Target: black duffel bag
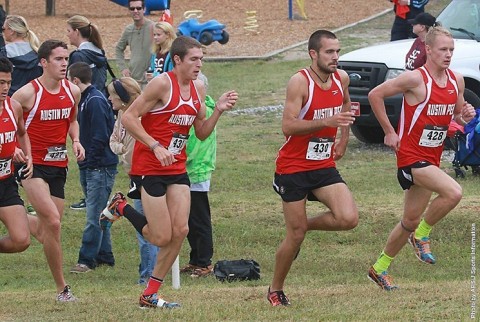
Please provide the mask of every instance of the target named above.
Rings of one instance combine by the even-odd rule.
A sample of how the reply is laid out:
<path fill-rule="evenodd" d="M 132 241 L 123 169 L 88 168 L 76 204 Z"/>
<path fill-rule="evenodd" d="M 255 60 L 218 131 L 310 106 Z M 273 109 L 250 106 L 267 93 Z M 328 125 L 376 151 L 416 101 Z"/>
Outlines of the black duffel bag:
<path fill-rule="evenodd" d="M 237 280 L 241 281 L 246 280 L 256 280 L 260 279 L 260 265 L 254 260 L 249 260 L 241 259 L 239 260 L 222 260 L 217 262 L 214 266 L 214 274 L 217 279 L 221 281 L 226 281 L 231 282 Z"/>

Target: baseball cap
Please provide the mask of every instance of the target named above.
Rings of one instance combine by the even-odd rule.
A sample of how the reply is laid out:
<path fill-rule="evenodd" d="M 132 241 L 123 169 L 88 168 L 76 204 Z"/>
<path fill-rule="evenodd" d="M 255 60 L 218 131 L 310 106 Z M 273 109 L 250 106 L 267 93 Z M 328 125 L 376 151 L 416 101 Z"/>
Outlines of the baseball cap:
<path fill-rule="evenodd" d="M 436 18 L 430 14 L 425 12 L 419 14 L 413 19 L 409 19 L 408 22 L 409 23 L 412 25 L 419 24 L 431 27 L 435 25 L 436 21 Z"/>

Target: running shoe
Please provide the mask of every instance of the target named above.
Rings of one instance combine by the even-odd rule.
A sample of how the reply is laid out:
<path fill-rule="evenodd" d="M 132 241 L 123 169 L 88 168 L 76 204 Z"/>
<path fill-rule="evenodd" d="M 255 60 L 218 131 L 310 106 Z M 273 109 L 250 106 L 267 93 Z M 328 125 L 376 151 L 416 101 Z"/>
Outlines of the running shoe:
<path fill-rule="evenodd" d="M 71 289 L 69 285 L 64 286 L 64 290 L 58 294 L 57 293 L 56 301 L 59 302 L 73 302 L 77 301 L 77 298 L 72 294 Z"/>
<path fill-rule="evenodd" d="M 180 304 L 173 302 L 168 302 L 166 301 L 161 298 L 159 298 L 157 294 L 151 294 L 153 295 L 146 296 L 142 294 L 140 297 L 139 302 L 140 308 L 144 309 L 149 308 L 158 308 L 156 307 L 172 309 L 180 307 Z"/>
<path fill-rule="evenodd" d="M 288 298 L 283 291 L 284 290 L 270 292 L 270 287 L 269 286 L 267 297 L 268 301 L 270 302 L 272 306 L 288 306 L 291 304 Z"/>
<path fill-rule="evenodd" d="M 393 285 L 393 281 L 391 276 L 385 271 L 380 274 L 377 274 L 373 267 L 373 266 L 369 268 L 368 274 L 368 278 L 377 285 L 384 290 L 389 291 L 397 290 L 399 286 Z"/>
<path fill-rule="evenodd" d="M 422 262 L 430 264 L 434 264 L 436 263 L 436 259 L 435 258 L 431 252 L 430 247 L 430 238 L 428 237 L 424 237 L 420 239 L 415 238 L 414 233 L 411 233 L 408 239 L 408 241 L 412 246 L 414 249 L 416 257 Z"/>
<path fill-rule="evenodd" d="M 122 203 L 126 203 L 126 199 L 124 195 L 120 192 L 117 192 L 112 198 L 100 215 L 99 222 L 102 229 L 104 230 L 110 227 L 113 222 L 119 219 L 122 215 L 118 212 L 117 207 Z"/>

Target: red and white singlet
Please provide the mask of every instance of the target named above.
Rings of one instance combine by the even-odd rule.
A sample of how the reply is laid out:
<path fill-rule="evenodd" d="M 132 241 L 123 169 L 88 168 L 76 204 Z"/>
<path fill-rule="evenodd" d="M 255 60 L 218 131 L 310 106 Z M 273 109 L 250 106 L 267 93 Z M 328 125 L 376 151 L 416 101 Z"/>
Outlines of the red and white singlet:
<path fill-rule="evenodd" d="M 137 141 L 135 143 L 132 160 L 131 175 L 174 175 L 186 173 L 186 155 L 185 148 L 189 135 L 189 131 L 201 107 L 200 99 L 193 81 L 190 82 L 190 97 L 185 100 L 181 97 L 179 84 L 175 75 L 172 71 L 165 73 L 170 81 L 171 88 L 169 100 L 165 105 L 154 109 L 142 116 L 141 123 L 146 132 L 172 153 L 177 161 L 169 166 L 162 166 L 149 147 L 142 143 Z"/>
<path fill-rule="evenodd" d="M 430 75 L 425 67 L 418 68 L 424 79 L 426 90 L 426 97 L 424 101 L 416 105 L 410 106 L 404 98 L 398 126 L 398 134 L 400 138 L 400 148 L 397 154 L 397 167 L 403 167 L 408 166 L 419 161 L 427 161 L 435 165 L 439 166 L 445 138 L 446 138 L 449 124 L 453 117 L 454 111 L 458 96 L 458 87 L 453 71 L 446 69 L 447 78 L 447 82 L 446 86 L 442 88 L 438 86 Z"/>
<path fill-rule="evenodd" d="M 71 121 L 75 114 L 75 101 L 67 80 L 61 80 L 60 92 L 53 94 L 48 92 L 36 78 L 30 82 L 34 87 L 36 92 L 33 106 L 31 110 L 24 113 L 25 126 L 30 139 L 32 149 L 33 163 L 37 165 L 43 165 L 59 167 L 67 167 L 68 163 L 66 140 Z"/>
<path fill-rule="evenodd" d="M 16 145 L 16 137 L 17 125 L 12 107 L 11 108 L 10 97 L 7 97 L 3 104 L 3 109 L 0 115 L 0 143 L 1 147 L 0 156 L 0 180 L 3 180 L 9 177 L 13 174 L 13 164 L 12 159 L 15 151 Z"/>
<path fill-rule="evenodd" d="M 280 149 L 276 161 L 276 173 L 281 174 L 289 174 L 306 171 L 335 167 L 335 163 L 333 159 L 333 154 L 337 128 L 333 127 L 326 127 L 315 132 L 304 135 L 297 135 L 286 137 L 286 141 Z M 308 120 L 313 120 L 326 118 L 341 112 L 343 104 L 343 90 L 339 73 L 336 72 L 331 75 L 332 83 L 330 89 L 324 90 L 317 85 L 312 78 L 307 69 L 304 69 L 299 72 L 308 80 L 308 98 L 304 103 L 298 116 L 299 119 Z"/>

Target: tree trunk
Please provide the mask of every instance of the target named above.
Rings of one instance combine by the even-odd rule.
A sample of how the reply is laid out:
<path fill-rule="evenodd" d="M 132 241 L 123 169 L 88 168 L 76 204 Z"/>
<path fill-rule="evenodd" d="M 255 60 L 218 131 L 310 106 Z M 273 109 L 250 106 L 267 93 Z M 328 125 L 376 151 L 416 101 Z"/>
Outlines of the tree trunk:
<path fill-rule="evenodd" d="M 49 16 L 55 16 L 55 0 L 46 0 L 46 15 Z"/>

